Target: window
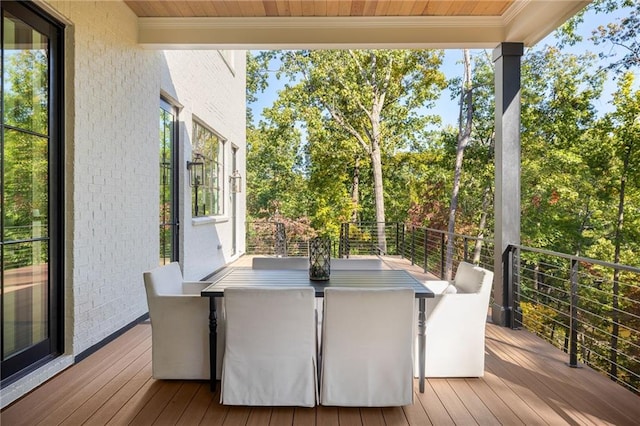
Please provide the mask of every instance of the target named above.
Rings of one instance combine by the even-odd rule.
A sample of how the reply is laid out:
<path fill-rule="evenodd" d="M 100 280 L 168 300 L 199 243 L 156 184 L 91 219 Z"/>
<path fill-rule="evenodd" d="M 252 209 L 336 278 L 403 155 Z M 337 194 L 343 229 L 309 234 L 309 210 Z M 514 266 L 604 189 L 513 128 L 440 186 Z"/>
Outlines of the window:
<path fill-rule="evenodd" d="M 160 198 L 159 203 L 160 225 L 160 266 L 178 260 L 178 234 L 177 201 L 176 158 L 178 118 L 177 109 L 161 98 L 160 105 L 159 139 L 160 156 L 159 160 L 160 176 Z"/>
<path fill-rule="evenodd" d="M 29 3 L 3 1 L 1 5 L 2 17 L 1 32 L 2 91 L 2 110 L 0 170 L 0 258 L 2 269 L 0 276 L 0 314 L 2 321 L 0 345 L 2 386 L 20 377 L 43 360 L 63 352 L 62 326 L 63 246 L 62 112 L 62 27 L 50 20 Z"/>
<path fill-rule="evenodd" d="M 224 181 L 223 177 L 224 169 L 224 140 L 212 131 L 199 122 L 194 121 L 193 133 L 192 156 L 192 162 L 204 162 L 204 174 L 202 182 L 198 182 L 192 186 L 192 209 L 193 217 L 215 216 L 224 214 Z"/>

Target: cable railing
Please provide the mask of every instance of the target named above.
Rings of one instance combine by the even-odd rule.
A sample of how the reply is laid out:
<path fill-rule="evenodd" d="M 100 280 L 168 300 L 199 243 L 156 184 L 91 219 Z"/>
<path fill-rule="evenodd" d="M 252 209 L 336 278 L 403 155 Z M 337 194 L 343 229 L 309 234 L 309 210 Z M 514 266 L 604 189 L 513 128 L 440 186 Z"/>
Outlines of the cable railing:
<path fill-rule="evenodd" d="M 636 393 L 640 393 L 640 268 L 522 246 L 510 246 L 506 257 L 512 264 L 512 274 L 504 277 L 506 283 L 494 283 L 503 286 L 504 293 L 513 292 L 513 306 L 505 307 L 513 312 L 511 327 L 529 330 L 567 353 L 569 366 L 574 367 L 584 363 Z M 449 239 L 453 239 L 452 271 L 462 261 L 468 261 L 490 270 L 494 269 L 494 247 L 493 240 L 393 222 L 380 226 L 375 222 L 342 224 L 339 237 L 332 243 L 332 257 L 343 257 L 366 255 L 387 255 L 404 257 L 427 272 L 442 279 L 446 271 L 446 255 Z M 289 256 L 308 256 L 308 240 L 317 234 L 315 230 L 291 233 L 290 229 L 300 229 L 290 225 L 262 225 L 262 238 L 256 238 L 259 231 L 248 223 L 247 253 Z M 276 246 L 277 240 L 281 241 L 278 250 Z"/>
<path fill-rule="evenodd" d="M 514 327 L 523 327 L 543 338 L 568 354 L 568 364 L 574 368 L 584 363 L 634 392 L 640 393 L 640 268 L 522 246 L 512 246 L 509 254 L 514 265 L 513 289 L 515 309 L 521 311 L 521 315 L 514 315 L 515 322 Z"/>
<path fill-rule="evenodd" d="M 452 270 L 456 270 L 458 264 L 462 261 L 470 262 L 493 271 L 493 241 L 461 234 L 450 234 L 446 231 L 414 226 L 405 226 L 401 241 L 399 254 L 404 258 L 410 260 L 412 264 L 422 267 L 425 273 L 430 273 L 440 278 L 444 278 L 446 274 L 446 252 L 449 239 L 453 239 L 453 247 Z"/>
<path fill-rule="evenodd" d="M 440 277 L 444 277 L 446 249 L 449 238 L 454 238 L 453 270 L 460 261 L 469 261 L 491 270 L 493 269 L 493 240 L 486 240 L 482 238 L 458 234 L 449 235 L 446 231 L 408 225 L 400 222 L 384 222 L 381 227 L 377 222 L 360 222 L 358 223 L 342 223 L 340 230 L 340 235 L 332 240 L 332 256 L 342 258 L 366 255 L 383 255 L 400 256 L 410 260 L 412 264 L 422 267 L 424 271 Z M 247 233 L 246 250 L 247 254 L 256 254 L 282 256 L 308 256 L 308 242 L 319 233 L 304 223 L 265 221 L 247 222 Z"/>

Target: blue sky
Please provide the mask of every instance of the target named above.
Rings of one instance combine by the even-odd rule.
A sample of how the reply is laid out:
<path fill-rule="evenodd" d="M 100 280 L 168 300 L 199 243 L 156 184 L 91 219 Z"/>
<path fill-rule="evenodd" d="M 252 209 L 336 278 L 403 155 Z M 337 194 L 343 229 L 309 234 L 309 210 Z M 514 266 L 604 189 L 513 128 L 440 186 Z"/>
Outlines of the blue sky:
<path fill-rule="evenodd" d="M 599 25 L 603 25 L 613 21 L 617 17 L 621 16 L 620 12 L 616 15 L 607 15 L 590 13 L 585 16 L 585 21 L 578 27 L 578 31 L 583 37 L 583 41 L 570 49 L 576 53 L 588 51 L 596 53 L 610 50 L 612 46 L 596 46 L 588 40 L 592 30 Z M 247 106 L 253 111 L 256 124 L 261 118 L 262 110 L 266 107 L 270 107 L 277 98 L 277 92 L 283 88 L 286 81 L 278 81 L 272 72 L 269 81 L 269 87 L 262 93 L 258 93 L 258 101 Z M 430 113 L 441 116 L 443 124 L 456 126 L 458 110 L 457 99 L 452 101 L 449 90 L 444 90 Z M 447 78 L 462 76 L 462 50 L 456 49 L 445 50 L 444 60 L 441 69 Z M 610 77 L 606 83 L 603 95 L 599 100 L 595 101 L 595 105 L 601 115 L 611 110 L 610 99 L 611 94 L 616 88 L 616 82 Z M 538 43 L 538 46 L 555 43 L 554 35 L 553 33 Z M 636 85 L 640 85 L 640 78 L 637 77 Z"/>

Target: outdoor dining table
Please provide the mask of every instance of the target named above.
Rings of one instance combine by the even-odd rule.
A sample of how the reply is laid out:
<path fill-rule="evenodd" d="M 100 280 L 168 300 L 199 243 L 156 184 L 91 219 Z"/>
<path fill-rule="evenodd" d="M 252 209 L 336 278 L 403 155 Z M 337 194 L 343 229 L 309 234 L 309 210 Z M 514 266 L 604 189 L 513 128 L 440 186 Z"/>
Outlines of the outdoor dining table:
<path fill-rule="evenodd" d="M 210 352 L 211 390 L 216 389 L 217 317 L 215 298 L 224 296 L 224 290 L 233 287 L 295 287 L 310 286 L 314 288 L 316 297 L 323 297 L 325 289 L 331 287 L 374 288 L 407 287 L 413 289 L 418 303 L 419 390 L 422 394 L 424 392 L 425 372 L 425 298 L 433 298 L 435 294 L 405 270 L 339 270 L 331 272 L 330 279 L 325 281 L 310 280 L 308 270 L 262 270 L 247 268 L 230 268 L 201 292 L 201 296 L 210 298 L 209 336 Z"/>

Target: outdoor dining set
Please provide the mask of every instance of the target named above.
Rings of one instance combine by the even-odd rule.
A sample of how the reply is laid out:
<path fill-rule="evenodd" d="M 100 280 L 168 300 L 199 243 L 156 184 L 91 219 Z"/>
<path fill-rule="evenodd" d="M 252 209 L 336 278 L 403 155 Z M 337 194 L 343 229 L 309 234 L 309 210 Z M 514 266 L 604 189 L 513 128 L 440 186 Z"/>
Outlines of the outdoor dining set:
<path fill-rule="evenodd" d="M 212 281 L 185 282 L 177 262 L 145 272 L 144 277 L 152 329 L 152 356 L 153 378 L 163 380 L 210 380 L 212 391 L 219 387 L 222 404 L 253 406 L 296 406 L 309 407 L 317 405 L 367 407 L 403 406 L 414 402 L 414 377 L 419 377 L 419 391 L 423 393 L 425 377 L 480 377 L 484 375 L 484 334 L 493 276 L 492 272 L 466 262 L 460 262 L 453 281 L 419 281 L 406 271 L 387 269 L 381 258 L 331 259 L 329 279 L 310 279 L 309 257 L 255 257 L 251 267 L 228 267 L 218 273 Z"/>

